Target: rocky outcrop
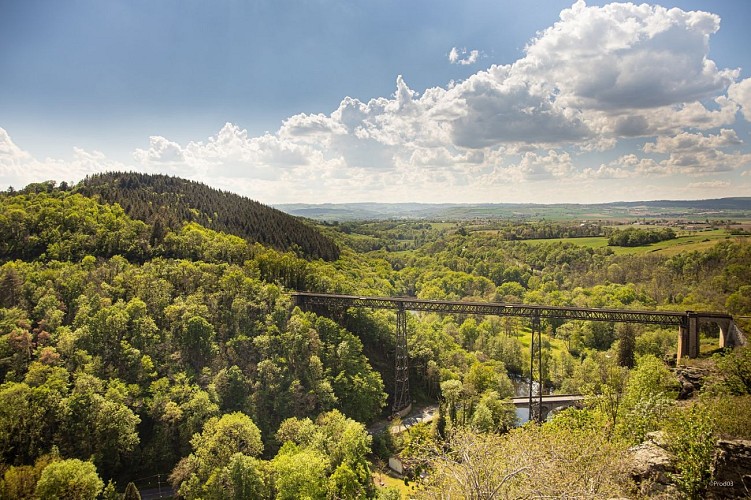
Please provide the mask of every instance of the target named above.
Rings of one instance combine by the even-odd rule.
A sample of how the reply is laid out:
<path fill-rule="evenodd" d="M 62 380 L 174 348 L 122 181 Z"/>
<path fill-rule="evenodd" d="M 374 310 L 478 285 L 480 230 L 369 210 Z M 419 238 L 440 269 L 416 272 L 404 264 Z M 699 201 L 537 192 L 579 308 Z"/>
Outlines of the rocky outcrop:
<path fill-rule="evenodd" d="M 703 380 L 709 373 L 708 369 L 691 366 L 679 366 L 674 370 L 680 384 L 680 390 L 677 399 L 680 400 L 684 400 L 689 399 L 698 393 L 703 384 Z"/>
<path fill-rule="evenodd" d="M 638 488 L 640 496 L 669 499 L 676 498 L 678 494 L 678 490 L 672 482 L 670 475 L 676 473 L 673 456 L 664 447 L 664 438 L 661 432 L 648 433 L 646 441 L 631 448 L 632 462 L 631 476 Z"/>
<path fill-rule="evenodd" d="M 662 431 L 648 434 L 644 442 L 630 449 L 632 460 L 631 476 L 637 486 L 639 495 L 650 498 L 671 499 L 680 496 L 671 476 L 677 473 L 672 454 L 667 451 Z M 751 440 L 719 440 L 716 445 L 713 467 L 712 479 L 709 483 L 706 493 L 706 499 L 751 498 Z"/>
<path fill-rule="evenodd" d="M 714 462 L 713 478 L 709 485 L 707 492 L 707 498 L 717 499 L 736 498 L 746 498 L 751 497 L 751 441 L 745 440 L 720 440 L 717 444 Z"/>

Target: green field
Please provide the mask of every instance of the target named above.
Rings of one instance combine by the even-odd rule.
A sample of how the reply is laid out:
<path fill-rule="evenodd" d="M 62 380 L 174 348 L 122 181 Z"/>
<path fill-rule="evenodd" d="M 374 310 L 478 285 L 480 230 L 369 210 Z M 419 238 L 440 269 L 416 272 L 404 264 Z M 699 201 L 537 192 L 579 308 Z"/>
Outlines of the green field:
<path fill-rule="evenodd" d="M 529 352 L 531 345 L 531 330 L 527 327 L 521 328 L 520 334 L 517 338 L 520 342 L 524 348 L 525 352 Z M 552 351 L 555 352 L 568 349 L 565 342 L 562 340 L 551 337 L 544 333 L 543 338 L 544 340 L 548 340 Z"/>
<path fill-rule="evenodd" d="M 684 232 L 674 239 L 648 245 L 636 247 L 608 247 L 607 237 L 569 238 L 526 240 L 525 243 L 532 245 L 554 242 L 563 242 L 595 249 L 606 247 L 610 248 L 615 254 L 624 255 L 642 254 L 653 252 L 666 256 L 670 256 L 687 251 L 699 251 L 708 249 L 719 241 L 732 238 L 747 238 L 747 236 L 733 236 L 723 229 L 718 229 L 709 231 L 693 232 Z"/>

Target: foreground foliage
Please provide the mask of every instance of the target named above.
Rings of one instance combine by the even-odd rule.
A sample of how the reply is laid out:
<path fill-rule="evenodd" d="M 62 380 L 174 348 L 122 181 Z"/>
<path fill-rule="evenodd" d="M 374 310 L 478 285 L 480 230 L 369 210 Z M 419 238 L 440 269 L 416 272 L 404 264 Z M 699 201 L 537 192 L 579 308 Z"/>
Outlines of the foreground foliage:
<path fill-rule="evenodd" d="M 473 498 L 480 499 L 573 496 L 580 498 L 598 498 L 628 495 L 630 485 L 623 447 L 606 439 L 602 433 L 591 429 L 570 429 L 562 430 L 546 426 L 540 427 L 532 425 L 512 432 L 504 436 L 458 431 L 446 442 L 446 449 L 435 450 L 429 460 L 430 473 L 421 492 L 421 498 Z"/>

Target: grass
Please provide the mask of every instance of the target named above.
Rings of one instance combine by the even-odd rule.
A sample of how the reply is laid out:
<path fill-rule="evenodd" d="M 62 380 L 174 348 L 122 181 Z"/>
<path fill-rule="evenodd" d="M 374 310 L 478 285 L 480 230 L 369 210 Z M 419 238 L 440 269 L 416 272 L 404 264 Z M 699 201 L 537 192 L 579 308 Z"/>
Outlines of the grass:
<path fill-rule="evenodd" d="M 606 247 L 610 248 L 616 255 L 630 255 L 650 253 L 657 253 L 664 256 L 672 256 L 682 252 L 695 251 L 702 251 L 712 247 L 719 241 L 731 238 L 739 238 L 739 236 L 731 236 L 725 229 L 685 233 L 674 239 L 660 242 L 654 244 L 636 247 L 608 247 L 607 237 L 566 238 L 527 240 L 524 242 L 531 245 L 537 245 L 554 242 L 562 242 L 595 249 Z M 740 236 L 746 239 L 747 236 Z"/>
<path fill-rule="evenodd" d="M 404 480 L 393 476 L 387 473 L 385 469 L 386 465 L 384 465 L 373 471 L 372 476 L 377 490 L 388 487 L 396 489 L 400 492 L 402 499 L 411 498 L 415 491 L 414 481 L 407 485 L 405 484 Z"/>
<path fill-rule="evenodd" d="M 543 340 L 548 340 L 550 343 L 551 351 L 556 352 L 563 350 L 567 350 L 567 347 L 565 341 L 551 337 L 546 334 L 543 334 Z M 520 330 L 520 335 L 516 337 L 520 342 L 525 349 L 526 349 L 528 353 L 531 345 L 531 330 L 525 327 Z"/>
<path fill-rule="evenodd" d="M 721 240 L 732 238 L 736 238 L 723 231 L 713 231 L 694 235 L 678 237 L 674 240 L 658 243 L 652 251 L 659 251 L 661 255 L 668 256 L 672 256 L 685 251 L 703 251 L 712 247 Z M 720 232 L 725 234 L 711 234 Z"/>
<path fill-rule="evenodd" d="M 708 337 L 704 335 L 700 335 L 700 343 L 699 345 L 700 355 L 710 356 L 716 352 L 720 351 L 719 345 L 720 339 L 717 337 Z"/>

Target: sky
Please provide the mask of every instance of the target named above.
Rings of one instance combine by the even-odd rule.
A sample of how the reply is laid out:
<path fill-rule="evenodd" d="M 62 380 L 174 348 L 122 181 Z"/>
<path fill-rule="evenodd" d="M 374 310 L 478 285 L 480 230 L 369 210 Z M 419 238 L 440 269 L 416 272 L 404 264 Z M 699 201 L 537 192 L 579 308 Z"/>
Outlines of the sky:
<path fill-rule="evenodd" d="M 90 174 L 114 170 L 162 173 L 192 179 L 269 204 L 369 202 L 576 203 L 751 196 L 751 2 L 744 0 L 666 0 L 659 4 L 541 0 L 465 0 L 461 2 L 410 0 L 0 0 L 0 189 L 49 180 L 76 182 Z"/>

